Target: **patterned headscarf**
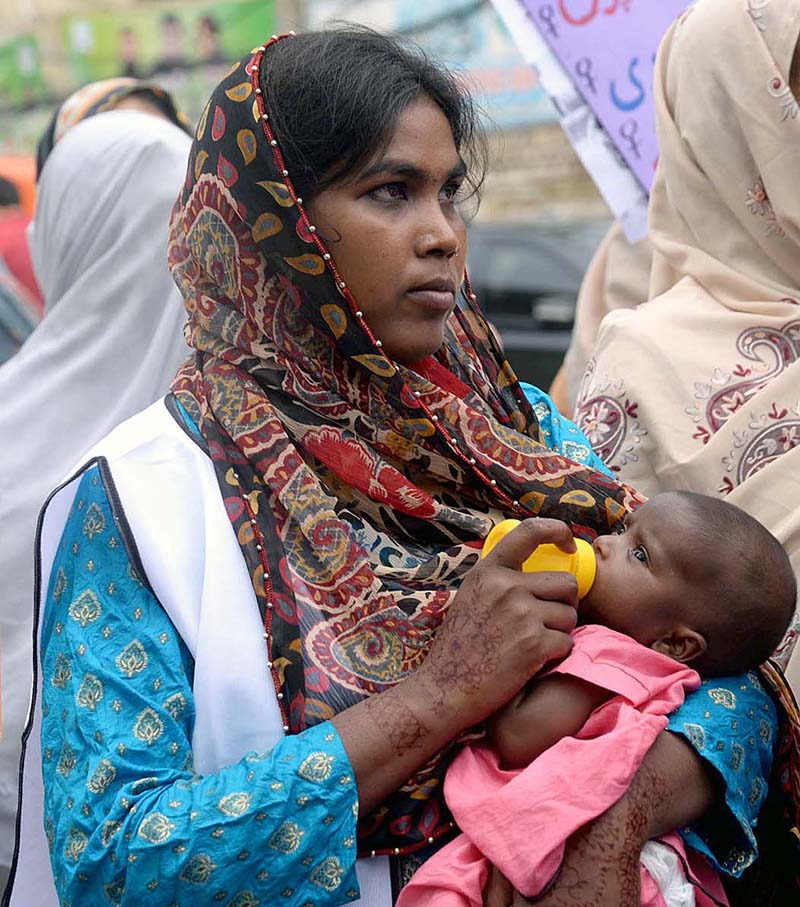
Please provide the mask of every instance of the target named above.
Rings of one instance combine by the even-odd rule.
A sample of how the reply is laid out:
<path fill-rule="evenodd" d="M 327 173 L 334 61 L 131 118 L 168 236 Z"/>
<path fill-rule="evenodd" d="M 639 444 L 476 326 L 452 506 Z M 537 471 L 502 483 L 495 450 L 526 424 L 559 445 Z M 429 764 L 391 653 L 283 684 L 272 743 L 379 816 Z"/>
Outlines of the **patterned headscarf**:
<path fill-rule="evenodd" d="M 113 110 L 122 102 L 131 97 L 141 97 L 163 113 L 168 120 L 190 135 L 192 131 L 189 119 L 177 109 L 171 95 L 156 84 L 131 77 L 119 77 L 88 84 L 77 90 L 63 102 L 54 114 L 37 147 L 37 181 L 40 176 L 45 163 L 57 142 L 77 123 L 96 114 Z"/>
<path fill-rule="evenodd" d="M 213 94 L 199 122 L 185 186 L 173 213 L 169 254 L 173 275 L 185 296 L 196 359 L 177 376 L 173 390 L 197 421 L 215 466 L 223 498 L 247 564 L 263 617 L 271 671 L 288 732 L 297 733 L 400 681 L 419 666 L 464 574 L 477 560 L 476 544 L 504 514 L 558 516 L 584 538 L 606 530 L 638 501 L 631 491 L 541 445 L 536 419 L 508 365 L 500 359 L 467 285 L 438 354 L 415 371 L 387 359 L 297 195 L 269 121 L 269 101 L 259 85 L 259 67 L 270 62 L 267 44 L 233 66 Z M 407 852 L 447 831 L 449 824 L 442 794 L 443 758 L 431 762 L 360 827 L 360 851 Z"/>

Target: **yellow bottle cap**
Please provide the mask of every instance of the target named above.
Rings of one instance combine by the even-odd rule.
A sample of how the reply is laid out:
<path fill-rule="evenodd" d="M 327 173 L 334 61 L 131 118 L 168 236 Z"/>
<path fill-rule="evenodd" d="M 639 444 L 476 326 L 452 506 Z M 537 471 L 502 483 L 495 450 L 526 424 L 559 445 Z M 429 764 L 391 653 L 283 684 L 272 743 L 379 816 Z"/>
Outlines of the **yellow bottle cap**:
<path fill-rule="evenodd" d="M 552 571 L 570 573 L 576 577 L 578 584 L 578 596 L 582 599 L 590 590 L 596 575 L 596 557 L 593 547 L 587 541 L 575 538 L 576 551 L 569 553 L 563 551 L 555 545 L 547 543 L 538 546 L 521 567 L 524 572 Z M 520 520 L 508 519 L 497 524 L 488 535 L 483 548 L 482 556 L 486 556 L 499 541 L 519 524 Z"/>

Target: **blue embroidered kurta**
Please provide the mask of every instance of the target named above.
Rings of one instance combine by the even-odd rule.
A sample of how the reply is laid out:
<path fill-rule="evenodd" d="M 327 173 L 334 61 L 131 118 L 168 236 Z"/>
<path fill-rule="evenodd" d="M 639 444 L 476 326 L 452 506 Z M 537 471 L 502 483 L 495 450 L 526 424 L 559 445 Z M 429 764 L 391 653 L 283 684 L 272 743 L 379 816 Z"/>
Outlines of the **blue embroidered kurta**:
<path fill-rule="evenodd" d="M 755 859 L 758 852 L 753 828 L 768 792 L 767 785 L 773 759 L 773 747 L 778 727 L 777 710 L 754 671 L 745 675 L 705 680 L 697 691 L 687 697 L 684 705 L 669 717 L 669 730 L 685 738 L 713 768 L 720 782 L 719 790 L 725 792 L 725 805 L 717 804 L 697 826 L 681 831 L 686 844 L 705 854 L 719 871 L 738 877 Z"/>
<path fill-rule="evenodd" d="M 190 739 L 193 731 L 192 659 L 161 606 L 135 574 L 95 466 L 82 478 L 54 563 L 42 628 L 43 712 L 42 741 L 46 827 L 56 885 L 63 907 L 107 907 L 111 905 L 226 905 L 230 907 L 332 905 L 354 900 L 359 894 L 355 872 L 357 791 L 350 763 L 335 728 L 328 722 L 281 741 L 270 753 L 249 753 L 238 763 L 202 777 L 193 771 Z"/>
<path fill-rule="evenodd" d="M 611 477 L 615 477 L 611 471 L 594 451 L 587 437 L 574 423 L 560 414 L 552 398 L 543 390 L 521 381 L 521 386 L 538 419 L 544 442 L 548 446 L 574 461 L 585 465 Z"/>

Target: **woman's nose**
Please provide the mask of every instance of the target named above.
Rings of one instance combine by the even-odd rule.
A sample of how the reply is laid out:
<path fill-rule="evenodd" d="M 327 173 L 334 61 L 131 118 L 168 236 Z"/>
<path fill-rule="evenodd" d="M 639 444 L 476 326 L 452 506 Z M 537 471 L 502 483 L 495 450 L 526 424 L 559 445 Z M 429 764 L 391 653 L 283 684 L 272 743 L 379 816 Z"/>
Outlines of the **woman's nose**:
<path fill-rule="evenodd" d="M 465 228 L 459 214 L 453 208 L 445 210 L 438 199 L 434 204 L 426 205 L 420 221 L 417 243 L 417 254 L 421 256 L 436 254 L 450 258 L 460 250 L 462 242 L 465 242 Z"/>

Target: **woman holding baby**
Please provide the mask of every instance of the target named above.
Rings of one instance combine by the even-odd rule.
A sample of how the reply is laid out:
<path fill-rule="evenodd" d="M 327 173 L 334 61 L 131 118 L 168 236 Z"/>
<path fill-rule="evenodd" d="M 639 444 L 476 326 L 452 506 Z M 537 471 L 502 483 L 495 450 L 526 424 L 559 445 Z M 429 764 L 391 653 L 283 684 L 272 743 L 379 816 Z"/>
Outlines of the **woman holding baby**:
<path fill-rule="evenodd" d="M 27 760 L 17 874 L 6 903 L 164 903 L 390 906 L 413 869 L 454 833 L 442 788 L 452 746 L 518 693 L 535 672 L 571 651 L 577 604 L 575 582 L 563 574 L 524 574 L 517 569 L 537 543 L 608 535 L 643 503 L 634 491 L 544 445 L 536 415 L 485 325 L 465 277 L 466 231 L 460 208 L 481 181 L 480 142 L 470 101 L 447 72 L 389 39 L 362 30 L 275 37 L 230 69 L 200 119 L 186 179 L 171 222 L 170 267 L 186 300 L 194 355 L 179 372 L 170 396 L 116 429 L 50 500 L 40 532 L 40 702 L 33 711 L 29 749 L 41 735 L 42 753 Z M 713 807 L 714 823 L 696 826 L 694 844 L 719 871 L 737 873 L 756 859 L 752 824 L 765 797 L 772 750 L 744 709 L 736 732 L 754 736 L 745 771 L 762 779 L 762 790 L 741 792 L 722 770 L 722 755 L 704 750 L 686 727 L 731 714 L 701 690 L 690 694 L 668 733 L 659 733 L 624 796 L 567 842 L 561 873 L 542 904 L 638 904 L 639 850 L 649 838 L 698 821 Z M 760 680 L 753 674 L 716 681 L 715 690 L 747 690 L 776 734 L 777 714 Z M 478 565 L 480 542 L 504 515 L 529 519 Z M 487 903 L 512 897 L 498 886 L 486 889 Z"/>

